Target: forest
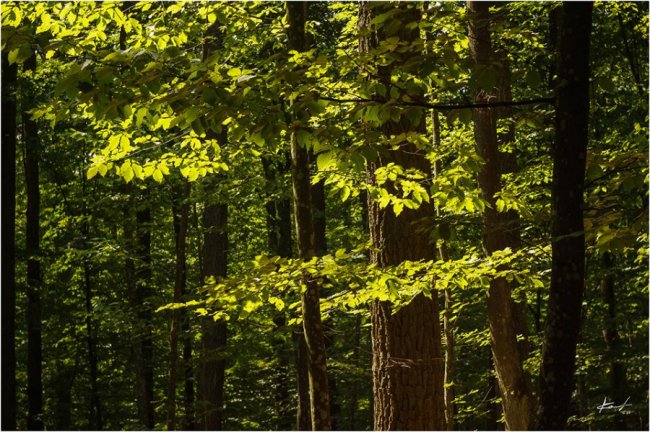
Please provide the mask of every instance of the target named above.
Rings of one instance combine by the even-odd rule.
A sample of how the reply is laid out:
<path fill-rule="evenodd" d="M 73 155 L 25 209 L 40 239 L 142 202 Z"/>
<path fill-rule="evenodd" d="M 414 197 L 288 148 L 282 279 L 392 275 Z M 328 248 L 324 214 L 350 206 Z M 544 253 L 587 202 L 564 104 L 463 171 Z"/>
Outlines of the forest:
<path fill-rule="evenodd" d="M 648 134 L 648 2 L 395 2 L 1 1 L 2 116 L 1 430 L 648 430 L 649 387 Z"/>

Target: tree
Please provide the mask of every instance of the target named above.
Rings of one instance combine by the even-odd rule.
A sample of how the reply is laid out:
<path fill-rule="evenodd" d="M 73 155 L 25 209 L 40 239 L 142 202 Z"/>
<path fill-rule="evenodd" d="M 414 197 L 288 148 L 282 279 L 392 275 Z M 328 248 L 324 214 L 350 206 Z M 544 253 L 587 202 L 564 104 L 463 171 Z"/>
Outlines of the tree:
<path fill-rule="evenodd" d="M 16 286 L 15 279 L 16 265 L 15 244 L 16 238 L 15 234 L 16 182 L 16 169 L 15 165 L 16 155 L 17 133 L 16 121 L 17 113 L 16 99 L 17 71 L 17 64 L 9 64 L 8 56 L 3 49 L 2 58 L 2 169 L 4 176 L 2 184 L 3 209 L 2 214 L 2 255 L 7 261 L 3 261 L 2 282 L 2 375 L 3 379 L 2 392 L 2 430 L 16 430 L 16 353 L 15 349 L 16 321 Z"/>
<path fill-rule="evenodd" d="M 324 332 L 321 321 L 319 283 L 317 279 L 306 273 L 303 280 L 305 290 L 301 297 L 303 328 L 307 351 L 312 426 L 313 430 L 331 430 L 330 404 L 328 387 Z M 314 227 L 308 150 L 298 142 L 298 126 L 294 126 L 290 136 L 291 156 L 291 171 L 298 254 L 302 260 L 307 261 L 316 255 L 316 240 Z M 286 2 L 288 27 L 287 32 L 289 49 L 301 52 L 307 49 L 305 37 L 305 26 L 308 4 L 304 2 Z M 294 103 L 291 108 L 294 121 L 299 123 L 301 119 Z"/>
<path fill-rule="evenodd" d="M 395 430 L 416 429 L 425 430 L 445 428 L 444 394 L 443 388 L 444 370 L 437 295 L 427 297 L 422 294 L 417 296 L 408 304 L 393 313 L 390 303 L 376 300 L 371 306 L 373 344 L 374 428 L 382 430 Z M 434 249 L 425 226 L 425 218 L 434 216 L 433 204 L 424 203 L 416 210 L 406 210 L 398 217 L 391 209 L 381 208 L 376 201 L 368 199 L 368 216 L 372 246 L 370 261 L 380 268 L 398 264 L 406 260 L 429 260 L 434 258 Z M 377 160 L 368 164 L 367 174 L 372 183 L 377 168 L 393 163 L 405 168 L 415 168 L 424 173 L 431 173 L 431 168 L 422 151 L 410 142 L 401 143 L 398 150 L 379 149 Z M 371 28 L 375 16 L 388 9 L 362 2 L 359 13 L 360 52 L 367 53 L 377 47 L 385 36 L 380 29 Z M 388 121 L 382 128 L 382 133 L 388 138 L 410 131 L 423 132 L 425 116 L 420 113 L 414 125 L 406 117 L 398 121 Z M 406 24 L 417 22 L 418 15 L 416 10 L 407 6 L 399 6 L 401 26 L 397 34 L 400 40 L 411 44 L 419 38 L 419 34 Z M 391 69 L 398 67 L 407 60 L 401 55 L 394 63 L 380 70 L 380 78 L 390 95 Z"/>
<path fill-rule="evenodd" d="M 522 343 L 518 342 L 518 338 L 525 327 L 525 317 L 522 305 L 515 302 L 512 297 L 514 282 L 510 282 L 504 277 L 491 279 L 487 299 L 494 364 L 503 398 L 505 416 L 507 428 L 514 430 L 527 430 L 532 402 L 525 372 L 523 366 L 526 350 Z M 499 212 L 497 204 L 497 195 L 502 191 L 501 178 L 507 158 L 513 157 L 500 151 L 497 133 L 497 122 L 498 110 L 490 108 L 477 108 L 473 112 L 477 151 L 484 162 L 478 176 L 478 180 L 482 195 L 487 204 L 484 210 L 483 247 L 488 256 L 495 252 L 509 248 L 516 249 L 519 245 L 517 240 L 518 232 L 516 221 L 506 213 Z M 507 75 L 507 58 L 497 63 L 491 44 L 489 25 L 491 18 L 489 10 L 490 4 L 485 2 L 468 2 L 468 9 L 470 13 L 469 44 L 472 58 L 475 63 L 474 74 L 479 84 L 475 92 L 474 99 L 476 103 L 486 102 L 497 96 L 494 89 L 481 84 L 481 78 L 497 68 L 502 69 L 498 75 Z M 501 79 L 499 96 L 507 95 L 509 83 Z"/>
<path fill-rule="evenodd" d="M 555 128 L 556 132 L 553 150 L 552 215 L 552 268 L 547 321 L 544 339 L 543 357 L 540 378 L 540 403 L 536 427 L 542 429 L 562 429 L 566 426 L 574 380 L 576 346 L 581 323 L 581 307 L 585 281 L 585 243 L 583 209 L 583 197 L 588 137 L 589 99 L 589 52 L 593 2 L 576 3 L 564 2 L 559 17 L 557 50 L 557 75 Z"/>
<path fill-rule="evenodd" d="M 27 423 L 27 429 L 39 430 L 43 429 L 44 425 L 41 417 L 43 412 L 42 391 L 42 344 L 41 321 L 41 306 L 40 295 L 42 280 L 40 261 L 40 201 L 39 162 L 40 142 L 37 124 L 33 121 L 28 112 L 34 102 L 34 93 L 26 90 L 23 95 L 22 118 L 24 132 L 25 152 L 25 171 L 27 199 L 26 234 L 26 248 L 28 256 L 27 267 L 27 285 L 28 355 L 27 368 L 28 380 L 27 389 L 29 409 Z M 35 52 L 24 63 L 25 71 L 34 74 L 37 66 Z"/>
<path fill-rule="evenodd" d="M 186 240 L 188 224 L 189 205 L 187 201 L 189 197 L 189 183 L 185 182 L 173 190 L 172 207 L 175 241 L 175 252 L 176 256 L 174 286 L 174 303 L 180 303 L 185 292 L 186 280 Z M 178 366 L 178 350 L 179 328 L 185 319 L 178 310 L 172 310 L 170 333 L 170 360 L 167 399 L 167 424 L 168 430 L 176 430 L 176 393 Z"/>

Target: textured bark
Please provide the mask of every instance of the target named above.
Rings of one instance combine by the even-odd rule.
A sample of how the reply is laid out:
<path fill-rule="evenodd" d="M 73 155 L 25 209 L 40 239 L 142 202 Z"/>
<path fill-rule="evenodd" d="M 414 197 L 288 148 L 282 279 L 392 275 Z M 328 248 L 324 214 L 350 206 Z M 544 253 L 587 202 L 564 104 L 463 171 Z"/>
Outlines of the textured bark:
<path fill-rule="evenodd" d="M 444 305 L 443 330 L 445 341 L 445 359 L 444 382 L 445 419 L 447 430 L 455 430 L 455 409 L 454 405 L 455 393 L 453 384 L 454 374 L 455 355 L 454 352 L 455 346 L 454 323 L 452 323 L 453 293 L 450 289 L 444 289 Z M 432 138 L 434 150 L 439 148 L 441 139 L 439 113 L 436 109 L 431 112 L 432 122 L 432 129 L 433 133 Z M 449 258 L 446 243 L 443 243 L 438 247 L 439 259 L 446 262 Z M 435 179 L 439 174 L 441 169 L 439 161 L 435 161 L 433 167 L 433 174 Z M 440 211 L 436 205 L 436 216 L 440 218 Z"/>
<path fill-rule="evenodd" d="M 307 348 L 312 426 L 314 430 L 331 430 L 331 421 L 324 337 L 320 311 L 319 281 L 306 273 L 303 278 L 306 289 L 302 296 L 303 329 Z M 292 181 L 298 252 L 301 259 L 308 262 L 316 253 L 316 244 L 312 210 L 312 203 L 309 166 L 309 157 L 307 149 L 299 145 L 295 129 L 292 129 L 290 139 L 292 163 Z M 288 25 L 288 48 L 301 52 L 306 50 L 305 29 L 307 2 L 286 2 Z M 298 120 L 297 113 L 292 108 L 294 120 Z"/>
<path fill-rule="evenodd" d="M 203 360 L 201 366 L 201 379 L 199 384 L 200 398 L 200 405 L 198 409 L 198 414 L 201 419 L 200 424 L 204 430 L 222 430 L 225 372 L 225 359 L 222 354 L 226 346 L 227 334 L 226 322 L 222 320 L 214 322 L 210 316 L 203 321 L 203 335 L 202 340 Z M 203 273 L 204 279 L 213 276 L 218 279 L 226 276 L 227 266 L 227 254 L 228 244 L 227 227 L 228 207 L 224 204 L 207 204 L 204 211 Z"/>
<path fill-rule="evenodd" d="M 531 398 L 526 374 L 523 368 L 525 357 L 525 348 L 518 343 L 517 338 L 525 329 L 522 323 L 524 315 L 519 304 L 514 301 L 512 297 L 514 282 L 509 282 L 504 278 L 497 278 L 490 281 L 490 287 L 488 291 L 488 314 L 492 348 L 496 373 L 501 391 L 507 428 L 513 430 L 526 430 L 529 424 L 531 411 Z M 475 138 L 478 154 L 485 160 L 478 176 L 482 197 L 489 205 L 485 208 L 483 216 L 483 249 L 488 256 L 495 252 L 508 248 L 515 249 L 519 247 L 518 232 L 518 216 L 512 212 L 502 213 L 497 211 L 495 194 L 501 191 L 501 174 L 507 170 L 512 171 L 516 165 L 513 154 L 500 154 L 497 133 L 497 118 L 508 114 L 507 108 L 494 109 L 482 108 L 473 110 Z M 507 61 L 503 56 L 498 64 L 492 48 L 489 27 L 490 18 L 489 3 L 470 1 L 467 6 L 470 12 L 469 39 L 470 52 L 475 64 L 475 75 L 479 76 L 487 68 L 500 68 L 500 89 L 478 88 L 473 99 L 478 103 L 485 102 L 501 97 L 510 98 L 509 85 Z"/>
<path fill-rule="evenodd" d="M 1 89 L 2 141 L 1 150 L 2 172 L 2 219 L 1 223 L 2 237 L 2 255 L 3 259 L 1 276 L 2 334 L 2 364 L 1 368 L 2 380 L 2 430 L 16 430 L 16 379 L 15 324 L 16 320 L 15 247 L 16 167 L 17 121 L 16 91 L 17 81 L 17 64 L 9 65 L 7 56 L 3 51 L 2 56 L 2 85 Z"/>
<path fill-rule="evenodd" d="M 574 385 L 575 355 L 581 319 L 581 309 L 585 280 L 585 253 L 583 207 L 583 196 L 588 133 L 589 99 L 589 53 L 593 3 L 589 2 L 564 2 L 559 16 L 557 65 L 558 85 L 556 91 L 556 135 L 553 149 L 552 214 L 552 268 L 547 320 L 543 350 L 540 380 L 541 388 L 537 428 L 563 430 L 569 415 L 570 400 Z"/>
<path fill-rule="evenodd" d="M 189 194 L 189 183 L 185 183 L 173 189 L 172 208 L 173 223 L 175 236 L 175 276 L 173 302 L 179 304 L 185 291 L 186 279 L 186 239 L 189 208 L 187 201 Z M 167 394 L 167 430 L 176 430 L 176 393 L 178 369 L 178 351 L 179 329 L 181 322 L 180 310 L 176 309 L 171 312 L 170 343 L 170 352 L 169 375 Z"/>
<path fill-rule="evenodd" d="M 388 302 L 376 302 L 371 305 L 373 353 L 374 428 L 378 430 L 438 430 L 446 428 L 443 385 L 444 379 L 444 365 L 441 343 L 438 300 L 436 294 L 430 298 L 420 295 L 394 314 Z M 380 267 L 396 265 L 406 260 L 430 260 L 434 258 L 434 245 L 430 244 L 426 219 L 434 216 L 433 204 L 424 203 L 416 210 L 405 209 L 397 218 L 391 208 L 381 209 L 378 204 L 369 199 L 368 208 L 370 235 L 373 248 L 370 255 L 370 262 Z M 399 150 L 380 150 L 377 160 L 369 164 L 367 173 L 370 184 L 375 184 L 374 172 L 378 168 L 392 162 L 404 168 L 416 168 L 426 174 L 432 172 L 423 152 L 410 143 L 402 143 Z M 360 52 L 369 52 L 384 35 L 370 33 L 369 23 L 374 13 L 386 6 L 377 6 L 369 8 L 367 3 L 361 3 L 359 18 Z M 399 34 L 401 40 L 414 42 L 419 38 L 418 30 L 406 30 L 407 24 L 420 19 L 415 8 L 400 4 L 401 14 L 399 18 L 404 24 Z M 387 136 L 413 131 L 424 132 L 424 111 L 419 125 L 414 125 L 406 119 L 385 124 L 381 131 Z M 390 83 L 391 68 L 406 60 L 402 58 L 391 65 L 380 69 L 380 74 L 384 83 Z"/>
<path fill-rule="evenodd" d="M 22 110 L 23 133 L 25 144 L 25 179 L 27 200 L 26 221 L 27 279 L 27 400 L 28 404 L 27 429 L 34 430 L 41 430 L 44 426 L 41 417 L 43 413 L 42 388 L 41 306 L 40 293 L 42 281 L 40 262 L 40 201 L 39 178 L 40 142 L 37 124 L 33 121 L 27 111 L 32 108 L 33 99 L 34 95 L 30 92 L 24 93 Z M 33 54 L 24 64 L 25 71 L 33 73 L 36 69 L 36 58 Z"/>
<path fill-rule="evenodd" d="M 206 430 L 222 430 L 224 413 L 223 414 L 225 371 L 225 363 L 224 352 L 227 340 L 227 326 L 224 320 L 213 321 L 212 317 L 206 317 L 202 323 L 202 358 L 199 386 L 199 405 L 197 414 L 200 426 Z M 228 213 L 228 206 L 223 203 L 206 202 L 203 225 L 204 231 L 202 280 L 211 277 L 218 279 L 226 277 L 227 267 L 228 235 L 227 231 Z M 208 28 L 203 49 L 203 61 L 207 60 L 210 55 L 222 48 L 222 36 L 217 22 Z M 225 146 L 227 142 L 227 131 L 209 131 L 209 137 L 217 139 L 221 146 Z"/>

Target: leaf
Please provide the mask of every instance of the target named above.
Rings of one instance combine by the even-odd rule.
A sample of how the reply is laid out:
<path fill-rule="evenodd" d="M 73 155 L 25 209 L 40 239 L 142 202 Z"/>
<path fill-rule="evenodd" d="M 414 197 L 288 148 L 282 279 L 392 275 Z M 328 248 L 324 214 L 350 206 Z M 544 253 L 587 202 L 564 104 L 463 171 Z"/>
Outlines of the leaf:
<path fill-rule="evenodd" d="M 268 300 L 273 306 L 275 306 L 278 311 L 282 311 L 285 307 L 285 305 L 284 301 L 279 298 L 275 297 L 269 297 Z"/>
<path fill-rule="evenodd" d="M 317 166 L 319 170 L 326 170 L 333 162 L 333 152 L 331 151 L 326 151 L 328 152 L 323 152 L 318 155 L 317 158 Z"/>
<path fill-rule="evenodd" d="M 96 166 L 92 166 L 88 169 L 87 174 L 87 179 L 89 180 L 96 176 L 98 172 L 98 167 Z"/>
<path fill-rule="evenodd" d="M 132 180 L 134 176 L 134 172 L 132 168 L 131 163 L 130 161 L 126 161 L 121 167 L 120 169 L 120 173 L 127 183 L 131 181 Z"/>
<path fill-rule="evenodd" d="M 155 169 L 152 176 L 154 180 L 160 183 L 163 181 L 163 174 L 159 169 Z"/>
<path fill-rule="evenodd" d="M 241 69 L 235 67 L 229 70 L 228 69 L 227 75 L 231 77 L 238 77 L 243 74 L 242 73 Z"/>

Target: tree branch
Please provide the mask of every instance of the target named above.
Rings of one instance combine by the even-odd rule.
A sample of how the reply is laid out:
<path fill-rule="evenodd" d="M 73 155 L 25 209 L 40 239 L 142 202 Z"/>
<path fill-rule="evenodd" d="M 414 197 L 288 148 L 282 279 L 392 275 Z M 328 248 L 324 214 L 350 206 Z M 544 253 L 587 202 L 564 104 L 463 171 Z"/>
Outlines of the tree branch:
<path fill-rule="evenodd" d="M 443 111 L 449 110 L 466 109 L 491 108 L 509 106 L 521 106 L 537 104 L 553 104 L 555 99 L 552 97 L 536 98 L 518 101 L 502 101 L 479 103 L 466 103 L 462 104 L 438 103 L 433 104 L 424 102 L 397 102 L 396 105 L 401 106 L 412 106 L 438 110 Z M 385 100 L 356 98 L 352 99 L 341 99 L 319 95 L 320 99 L 333 102 L 342 103 L 367 103 L 371 102 L 378 103 L 385 103 L 390 102 Z"/>

